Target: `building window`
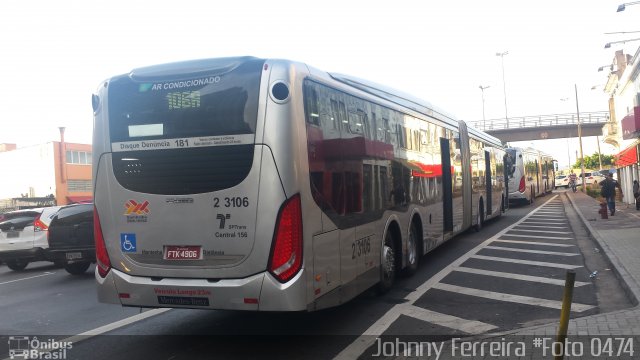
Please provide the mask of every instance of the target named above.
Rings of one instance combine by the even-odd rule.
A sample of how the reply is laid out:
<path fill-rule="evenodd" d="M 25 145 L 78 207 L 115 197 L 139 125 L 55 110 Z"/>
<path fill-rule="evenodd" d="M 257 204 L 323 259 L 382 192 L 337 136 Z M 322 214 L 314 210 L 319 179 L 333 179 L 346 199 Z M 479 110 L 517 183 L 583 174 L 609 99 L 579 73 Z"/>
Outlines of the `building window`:
<path fill-rule="evenodd" d="M 92 165 L 92 152 L 79 151 L 67 150 L 66 153 L 66 163 L 69 164 Z"/>
<path fill-rule="evenodd" d="M 91 180 L 67 180 L 67 191 L 70 192 L 91 192 L 92 190 L 92 184 Z"/>

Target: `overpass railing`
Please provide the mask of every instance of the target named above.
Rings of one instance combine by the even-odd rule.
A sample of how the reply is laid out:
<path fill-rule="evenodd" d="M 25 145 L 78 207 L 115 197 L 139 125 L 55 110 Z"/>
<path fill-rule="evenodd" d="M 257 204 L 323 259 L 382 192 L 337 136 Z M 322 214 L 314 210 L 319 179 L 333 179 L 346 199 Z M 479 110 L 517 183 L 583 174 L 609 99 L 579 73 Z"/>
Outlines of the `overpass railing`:
<path fill-rule="evenodd" d="M 578 125 L 578 118 L 576 113 L 568 113 L 566 114 L 540 115 L 534 116 L 510 117 L 507 119 L 503 118 L 472 121 L 469 123 L 477 129 L 484 131 L 542 127 L 543 126 L 555 126 Z M 580 122 L 584 124 L 608 123 L 609 119 L 609 111 L 600 111 L 598 112 L 590 112 L 580 113 Z"/>

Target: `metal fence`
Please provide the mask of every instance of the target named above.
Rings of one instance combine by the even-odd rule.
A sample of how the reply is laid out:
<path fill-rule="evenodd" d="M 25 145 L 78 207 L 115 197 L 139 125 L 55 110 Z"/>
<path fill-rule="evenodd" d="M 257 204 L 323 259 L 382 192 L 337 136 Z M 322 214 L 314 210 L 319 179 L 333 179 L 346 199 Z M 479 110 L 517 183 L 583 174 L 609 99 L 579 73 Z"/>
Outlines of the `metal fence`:
<path fill-rule="evenodd" d="M 507 118 L 480 120 L 470 122 L 471 126 L 483 131 L 488 130 L 499 130 L 506 129 L 529 128 L 547 126 L 578 125 L 578 117 L 576 113 L 568 113 L 566 114 L 538 115 L 534 116 L 511 117 Z M 605 123 L 609 121 L 609 111 L 601 111 L 599 112 L 590 112 L 580 113 L 580 123 L 585 124 Z"/>

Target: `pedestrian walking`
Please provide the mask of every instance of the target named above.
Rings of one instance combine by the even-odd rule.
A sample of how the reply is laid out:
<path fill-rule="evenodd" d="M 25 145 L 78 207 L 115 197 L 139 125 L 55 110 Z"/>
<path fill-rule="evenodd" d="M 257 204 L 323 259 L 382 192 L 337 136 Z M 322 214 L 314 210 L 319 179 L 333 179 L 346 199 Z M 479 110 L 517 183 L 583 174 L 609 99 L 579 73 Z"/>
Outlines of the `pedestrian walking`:
<path fill-rule="evenodd" d="M 636 210 L 640 210 L 640 185 L 638 181 L 639 180 L 634 180 L 633 185 L 633 193 L 635 201 L 635 204 Z"/>
<path fill-rule="evenodd" d="M 601 194 L 606 200 L 609 209 L 612 217 L 614 215 L 616 210 L 615 208 L 616 186 L 620 191 L 621 195 L 623 196 L 620 184 L 613 178 L 613 174 L 609 173 L 607 178 L 600 183 L 601 189 Z"/>

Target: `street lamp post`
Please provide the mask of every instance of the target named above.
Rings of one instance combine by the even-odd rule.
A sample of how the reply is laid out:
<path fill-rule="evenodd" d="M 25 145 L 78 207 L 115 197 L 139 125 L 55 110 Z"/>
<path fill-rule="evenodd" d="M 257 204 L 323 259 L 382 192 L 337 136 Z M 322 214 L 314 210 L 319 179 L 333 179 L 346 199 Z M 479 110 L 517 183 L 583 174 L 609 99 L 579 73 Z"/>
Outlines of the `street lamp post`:
<path fill-rule="evenodd" d="M 479 87 L 482 93 L 482 101 L 483 119 L 483 130 L 486 130 L 486 125 L 485 120 L 486 122 L 485 113 L 485 103 L 484 90 L 490 88 L 490 86 L 484 86 L 480 85 Z"/>
<path fill-rule="evenodd" d="M 634 1 L 636 2 L 632 2 L 624 3 L 618 6 L 617 11 L 618 12 L 624 11 L 626 9 L 626 5 L 633 5 L 640 4 L 640 1 Z"/>
<path fill-rule="evenodd" d="M 582 138 L 582 134 L 580 117 L 578 97 L 577 84 L 574 84 L 576 103 L 577 122 L 578 126 L 578 130 L 579 146 L 580 153 L 581 171 L 582 183 L 581 192 L 585 192 L 586 183 L 585 182 L 585 170 L 583 153 Z"/>
<path fill-rule="evenodd" d="M 503 88 L 504 97 L 505 113 L 506 127 L 508 130 L 509 126 L 509 123 L 507 109 L 506 87 L 505 75 L 504 68 L 504 56 L 508 54 L 508 51 L 507 51 L 500 53 L 496 53 L 496 56 L 500 56 L 502 61 L 502 68 Z"/>

